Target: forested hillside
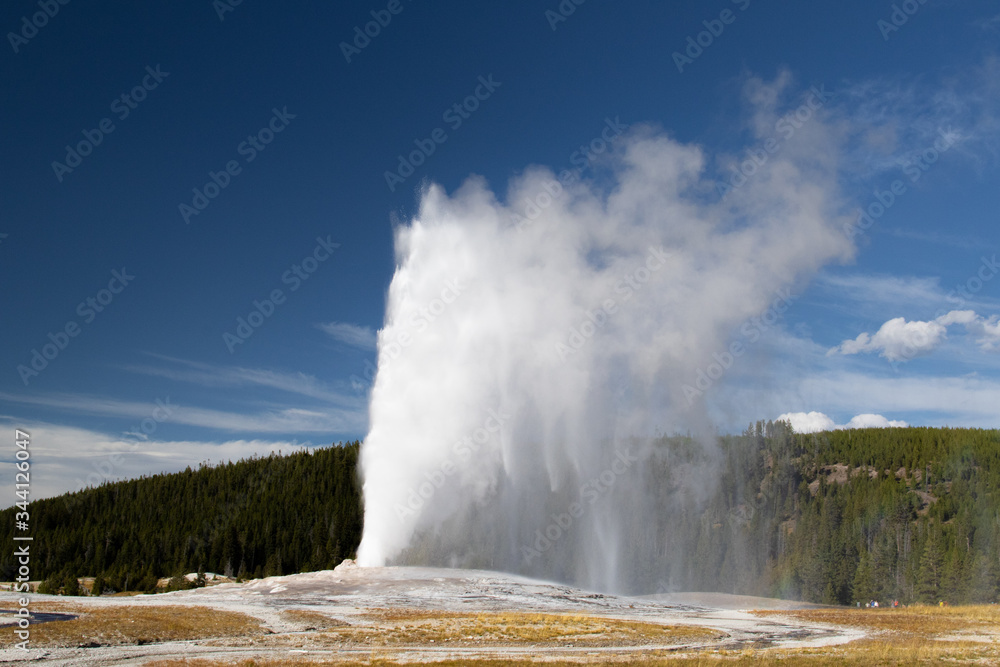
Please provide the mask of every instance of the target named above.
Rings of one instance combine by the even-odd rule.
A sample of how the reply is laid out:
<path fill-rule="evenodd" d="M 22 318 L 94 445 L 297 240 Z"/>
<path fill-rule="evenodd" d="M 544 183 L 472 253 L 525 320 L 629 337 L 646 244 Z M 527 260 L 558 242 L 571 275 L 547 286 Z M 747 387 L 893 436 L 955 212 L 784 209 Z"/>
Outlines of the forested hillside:
<path fill-rule="evenodd" d="M 633 542 L 655 541 L 658 558 L 653 562 L 622 559 L 623 569 L 633 573 L 635 593 L 671 590 L 713 590 L 847 604 L 868 600 L 996 602 L 1000 593 L 1000 430 L 916 428 L 870 429 L 796 435 L 783 423 L 760 423 L 709 446 L 684 436 L 658 439 L 640 472 L 656 481 L 657 526 L 634 524 L 622 517 Z M 276 456 L 117 483 L 31 504 L 33 576 L 101 576 L 113 590 L 153 588 L 156 578 L 203 570 L 253 577 L 329 568 L 354 554 L 360 539 L 362 516 L 357 469 L 358 442 L 281 457 Z M 0 578 L 12 579 L 15 565 L 9 551 L 0 558 Z M 10 545 L 13 509 L 0 513 L 0 527 Z"/>
<path fill-rule="evenodd" d="M 665 495 L 657 534 L 663 541 L 664 559 L 651 567 L 661 589 L 712 590 L 803 599 L 816 602 L 850 604 L 869 600 L 995 602 L 1000 592 L 1000 432 L 993 430 L 910 428 L 846 430 L 810 435 L 793 434 L 785 423 L 757 423 L 740 436 L 722 439 L 718 482 L 706 503 L 669 502 Z M 671 467 L 691 465 L 712 455 L 677 438 L 661 441 L 659 465 L 652 473 L 665 480 Z"/>
<path fill-rule="evenodd" d="M 157 578 L 202 570 L 246 578 L 331 568 L 353 554 L 360 539 L 362 520 L 357 472 L 358 442 L 289 455 L 261 458 L 114 483 L 55 498 L 36 501 L 29 505 L 32 529 L 32 577 L 39 578 L 75 576 L 100 576 L 113 590 L 152 590 Z M 0 513 L 4 543 L 11 544 L 14 508 Z M 15 568 L 9 549 L 0 560 L 0 579 L 13 580 Z"/>

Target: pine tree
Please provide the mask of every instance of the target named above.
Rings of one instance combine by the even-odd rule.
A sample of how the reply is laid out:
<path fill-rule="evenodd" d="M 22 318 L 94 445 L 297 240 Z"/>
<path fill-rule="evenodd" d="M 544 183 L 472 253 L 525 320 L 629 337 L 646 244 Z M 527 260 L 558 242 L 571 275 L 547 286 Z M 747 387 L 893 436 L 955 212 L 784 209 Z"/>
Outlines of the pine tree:
<path fill-rule="evenodd" d="M 868 551 L 863 551 L 854 576 L 852 586 L 852 595 L 855 601 L 861 601 L 865 602 L 874 599 L 878 596 L 872 581 L 872 575 L 871 558 Z"/>
<path fill-rule="evenodd" d="M 919 601 L 927 603 L 933 603 L 939 600 L 942 590 L 944 563 L 944 554 L 937 530 L 931 525 L 920 561 L 920 566 L 918 574 L 917 592 Z"/>
<path fill-rule="evenodd" d="M 69 596 L 78 596 L 83 594 L 82 590 L 77 577 L 69 572 L 66 572 L 63 578 L 62 587 L 62 594 Z"/>

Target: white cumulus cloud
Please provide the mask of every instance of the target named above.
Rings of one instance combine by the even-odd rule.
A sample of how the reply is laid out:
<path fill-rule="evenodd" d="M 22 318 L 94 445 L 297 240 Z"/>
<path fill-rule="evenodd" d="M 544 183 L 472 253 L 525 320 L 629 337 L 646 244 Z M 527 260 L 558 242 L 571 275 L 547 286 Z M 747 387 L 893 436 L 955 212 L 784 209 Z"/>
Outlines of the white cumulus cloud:
<path fill-rule="evenodd" d="M 848 429 L 867 428 L 907 427 L 908 423 L 904 421 L 894 420 L 890 420 L 879 414 L 866 413 L 857 415 L 850 420 L 847 424 L 839 428 Z"/>
<path fill-rule="evenodd" d="M 983 351 L 995 351 L 1000 349 L 1000 322 L 997 315 L 987 319 L 970 310 L 954 310 L 929 321 L 908 321 L 902 317 L 893 318 L 884 323 L 874 335 L 865 332 L 860 334 L 854 339 L 848 339 L 828 351 L 828 356 L 839 353 L 845 355 L 876 352 L 891 362 L 904 361 L 928 354 L 938 347 L 946 340 L 949 326 L 956 325 L 964 326 L 968 334 L 976 337 L 976 342 Z"/>
<path fill-rule="evenodd" d="M 994 315 L 992 318 L 986 319 L 980 317 L 971 322 L 967 323 L 966 327 L 969 333 L 977 337 L 977 343 L 982 351 L 1000 351 L 1000 317 Z"/>
<path fill-rule="evenodd" d="M 863 333 L 853 340 L 846 340 L 830 351 L 831 354 L 839 352 L 846 355 L 868 352 L 876 352 L 890 361 L 896 361 L 909 359 L 926 354 L 936 348 L 946 337 L 946 326 L 935 321 L 906 321 L 902 316 L 885 322 L 875 334 Z"/>
<path fill-rule="evenodd" d="M 908 423 L 904 421 L 890 420 L 880 414 L 865 413 L 856 415 L 844 425 L 836 425 L 833 419 L 821 412 L 814 411 L 807 413 L 803 412 L 785 413 L 778 417 L 778 421 L 787 421 L 796 433 L 813 433 L 822 431 L 867 428 L 908 427 Z"/>
<path fill-rule="evenodd" d="M 803 412 L 791 413 L 786 413 L 779 416 L 777 421 L 786 421 L 790 423 L 794 431 L 800 433 L 812 433 L 821 431 L 832 430 L 835 428 L 835 422 L 824 413 L 814 411 L 807 413 Z"/>

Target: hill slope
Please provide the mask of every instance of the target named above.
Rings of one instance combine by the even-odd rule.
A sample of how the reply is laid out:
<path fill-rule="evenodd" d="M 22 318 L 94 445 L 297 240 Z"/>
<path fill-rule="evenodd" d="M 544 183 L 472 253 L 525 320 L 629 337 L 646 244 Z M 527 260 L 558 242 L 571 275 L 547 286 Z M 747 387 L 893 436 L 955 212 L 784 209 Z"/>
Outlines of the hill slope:
<path fill-rule="evenodd" d="M 622 554 L 623 569 L 633 574 L 632 593 L 696 590 L 793 598 L 816 602 L 848 604 L 868 600 L 996 602 L 1000 593 L 1000 430 L 918 428 L 841 431 L 809 435 L 793 434 L 785 423 L 758 422 L 739 436 L 725 436 L 709 448 L 685 437 L 660 438 L 641 471 L 656 483 L 657 522 L 655 526 L 623 523 L 633 542 L 657 541 L 657 562 L 628 562 L 629 554 Z M 331 568 L 355 552 L 361 535 L 362 511 L 357 472 L 358 442 L 281 457 L 275 456 L 116 483 L 30 504 L 33 528 L 32 567 L 34 577 L 100 575 L 115 589 L 151 589 L 157 578 L 200 569 L 251 577 Z M 14 508 L 0 513 L 0 533 L 11 540 Z M 12 580 L 15 562 L 9 552 L 0 557 L 0 577 Z"/>
<path fill-rule="evenodd" d="M 712 590 L 844 604 L 873 600 L 995 602 L 1000 591 L 1000 432 L 993 430 L 918 428 L 869 429 L 802 435 L 792 433 L 785 423 L 757 423 L 740 436 L 722 438 L 717 482 L 707 502 L 695 505 L 680 503 L 666 504 L 656 534 L 664 537 L 664 557 L 655 574 L 667 589 Z M 677 443 L 664 442 L 661 451 L 666 470 L 676 458 L 691 459 L 690 451 L 679 457 Z"/>
<path fill-rule="evenodd" d="M 29 504 L 32 522 L 32 577 L 45 579 L 54 575 L 101 575 L 114 590 L 152 590 L 158 577 L 201 570 L 252 577 L 331 568 L 353 554 L 360 539 L 362 517 L 356 469 L 359 446 L 357 442 L 283 456 L 261 458 L 114 483 Z M 15 508 L 0 513 L 4 542 L 11 543 Z M 0 578 L 13 580 L 14 559 L 6 553 L 0 561 Z"/>

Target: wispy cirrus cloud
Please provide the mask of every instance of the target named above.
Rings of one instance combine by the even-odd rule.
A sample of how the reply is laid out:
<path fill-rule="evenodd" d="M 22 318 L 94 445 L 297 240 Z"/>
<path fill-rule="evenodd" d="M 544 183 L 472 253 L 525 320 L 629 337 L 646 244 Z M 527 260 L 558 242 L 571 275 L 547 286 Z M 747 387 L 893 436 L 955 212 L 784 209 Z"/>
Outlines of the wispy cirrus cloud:
<path fill-rule="evenodd" d="M 950 145 L 949 155 L 962 155 L 973 164 L 995 158 L 1000 147 L 1000 116 L 997 112 L 1000 90 L 996 80 L 1000 67 L 1000 59 L 989 55 L 976 66 L 959 72 L 931 73 L 907 79 L 884 77 L 851 84 L 840 90 L 840 109 L 849 120 L 850 148 L 845 155 L 845 165 L 850 173 L 862 180 L 879 177 L 916 161 L 943 135 Z"/>
<path fill-rule="evenodd" d="M 981 312 L 995 312 L 1000 306 L 1000 302 L 990 297 L 985 289 L 977 292 L 958 291 L 965 283 L 951 287 L 942 286 L 940 278 L 872 273 L 849 273 L 825 272 L 818 277 L 815 286 L 825 308 L 839 312 L 852 318 L 861 318 L 876 322 L 883 322 L 887 310 L 925 316 L 932 314 L 936 316 L 958 307 L 975 309 Z M 975 276 L 975 266 L 970 266 L 970 275 Z"/>
<path fill-rule="evenodd" d="M 893 420 L 903 420 L 911 424 L 979 428 L 995 428 L 999 426 L 996 406 L 1000 404 L 1000 379 L 974 372 L 963 375 L 891 374 L 858 370 L 828 369 L 808 372 L 796 377 L 782 376 L 781 380 L 767 385 L 767 392 L 761 392 L 761 382 L 750 382 L 724 387 L 717 398 L 739 414 L 777 415 L 802 412 L 819 411 L 817 415 L 829 415 L 833 424 L 845 423 L 854 416 L 865 414 L 882 414 Z M 734 430 L 741 428 L 740 422 L 734 420 L 727 425 Z"/>
<path fill-rule="evenodd" d="M 367 418 L 363 409 L 355 410 L 334 409 L 310 410 L 298 408 L 281 407 L 249 413 L 216 410 L 171 403 L 169 397 L 165 399 L 171 410 L 170 423 L 186 425 L 236 433 L 324 433 L 333 436 L 337 434 L 363 432 L 367 426 Z M 0 399 L 11 403 L 69 411 L 82 414 L 140 420 L 150 416 L 151 403 L 130 401 L 104 397 L 74 394 L 49 394 L 41 395 L 0 393 Z"/>
<path fill-rule="evenodd" d="M 986 248 L 996 248 L 996 243 L 978 237 L 966 236 L 959 236 L 937 231 L 923 231 L 907 229 L 897 227 L 887 231 L 891 236 L 923 242 L 937 246 L 946 245 L 966 250 L 979 251 Z"/>
<path fill-rule="evenodd" d="M 339 392 L 312 376 L 302 373 L 289 373 L 270 370 L 217 365 L 180 359 L 153 353 L 146 353 L 151 357 L 167 362 L 168 365 L 157 366 L 147 365 L 127 365 L 122 368 L 127 371 L 210 387 L 232 386 L 236 387 L 257 386 L 275 389 L 324 401 L 337 405 L 357 407 L 362 406 L 356 396 Z"/>
<path fill-rule="evenodd" d="M 937 277 L 900 276 L 883 274 L 864 274 L 860 273 L 842 274 L 826 272 L 820 275 L 816 283 L 821 289 L 838 294 L 844 299 L 857 303 L 882 305 L 886 304 L 926 306 L 945 301 L 946 295 Z"/>
<path fill-rule="evenodd" d="M 1000 14 L 990 17 L 985 17 L 974 21 L 974 25 L 985 31 L 1000 31 Z"/>
<path fill-rule="evenodd" d="M 355 325 L 355 324 L 339 322 L 319 323 L 317 327 L 332 337 L 334 340 L 356 348 L 374 350 L 376 346 L 376 333 L 371 327 Z"/>
<path fill-rule="evenodd" d="M 32 478 L 32 498 L 50 497 L 111 481 L 136 478 L 145 475 L 180 471 L 200 461 L 218 463 L 281 452 L 285 454 L 304 449 L 305 445 L 295 441 L 258 439 L 209 440 L 202 441 L 182 440 L 151 440 L 140 442 L 119 436 L 88 429 L 41 422 L 17 420 L 0 415 L 0 423 L 24 430 L 31 434 L 32 466 L 45 473 Z M 13 477 L 13 461 L 0 461 L 0 474 Z"/>

